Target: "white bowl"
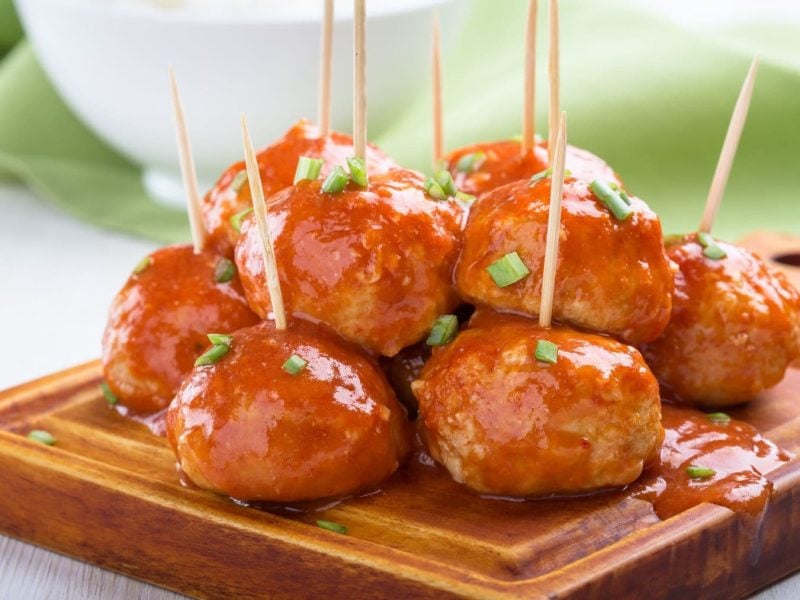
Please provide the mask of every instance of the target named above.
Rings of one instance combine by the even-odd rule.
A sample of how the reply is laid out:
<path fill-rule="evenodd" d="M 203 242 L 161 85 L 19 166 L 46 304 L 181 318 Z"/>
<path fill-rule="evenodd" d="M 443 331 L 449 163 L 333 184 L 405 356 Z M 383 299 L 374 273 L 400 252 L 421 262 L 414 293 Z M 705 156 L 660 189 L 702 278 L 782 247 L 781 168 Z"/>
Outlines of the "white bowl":
<path fill-rule="evenodd" d="M 208 188 L 227 165 L 242 157 L 239 116 L 246 112 L 256 145 L 263 146 L 272 142 L 302 116 L 316 120 L 321 0 L 15 0 L 21 19 L 41 63 L 62 97 L 87 126 L 117 150 L 145 168 L 145 183 L 160 199 L 182 204 L 167 74 L 168 65 L 173 65 L 179 81 L 201 184 Z M 367 0 L 369 128 L 372 133 L 382 130 L 420 88 L 428 88 L 430 20 L 435 6 L 441 12 L 444 48 L 458 28 L 467 0 Z M 332 123 L 335 130 L 352 131 L 352 0 L 337 0 L 334 33 Z"/>

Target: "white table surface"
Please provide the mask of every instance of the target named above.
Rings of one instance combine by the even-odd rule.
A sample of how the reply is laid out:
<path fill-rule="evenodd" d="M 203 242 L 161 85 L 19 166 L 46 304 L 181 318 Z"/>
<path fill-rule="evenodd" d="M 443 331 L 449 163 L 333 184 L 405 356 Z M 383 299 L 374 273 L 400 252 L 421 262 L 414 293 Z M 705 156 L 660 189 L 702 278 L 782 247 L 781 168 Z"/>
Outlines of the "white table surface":
<path fill-rule="evenodd" d="M 0 331 L 4 340 L 0 348 L 0 390 L 98 357 L 100 340 L 110 300 L 125 280 L 130 269 L 154 244 L 97 229 L 71 218 L 19 186 L 0 184 Z M 138 598 L 144 600 L 178 599 L 179 595 L 0 535 L 0 600 L 55 599 L 78 600 L 96 600 L 112 598 Z M 799 574 L 753 596 L 761 600 L 787 600 L 800 598 L 800 578 Z"/>

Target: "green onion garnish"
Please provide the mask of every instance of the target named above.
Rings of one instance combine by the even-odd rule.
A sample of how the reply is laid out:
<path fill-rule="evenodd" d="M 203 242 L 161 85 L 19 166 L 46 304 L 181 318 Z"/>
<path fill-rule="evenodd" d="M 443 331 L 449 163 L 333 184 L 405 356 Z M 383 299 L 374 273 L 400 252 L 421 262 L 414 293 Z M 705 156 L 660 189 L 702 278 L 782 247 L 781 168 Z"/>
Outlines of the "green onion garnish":
<path fill-rule="evenodd" d="M 435 177 L 436 181 L 444 192 L 448 197 L 455 196 L 458 192 L 458 190 L 449 171 L 443 170 L 437 173 Z"/>
<path fill-rule="evenodd" d="M 432 198 L 437 200 L 441 200 L 446 198 L 446 194 L 442 188 L 432 177 L 428 177 L 425 181 L 424 188 L 427 194 Z"/>
<path fill-rule="evenodd" d="M 346 160 L 352 180 L 355 184 L 362 188 L 367 188 L 368 184 L 368 175 L 365 160 L 357 157 L 348 157 Z"/>
<path fill-rule="evenodd" d="M 618 192 L 614 191 L 609 185 L 604 182 L 597 180 L 593 180 L 589 186 L 591 190 L 595 195 L 610 211 L 617 219 L 623 221 L 630 217 L 633 213 L 633 209 L 625 202 Z"/>
<path fill-rule="evenodd" d="M 498 287 L 506 287 L 515 283 L 526 277 L 530 272 L 516 251 L 507 254 L 490 265 L 486 269 Z"/>
<path fill-rule="evenodd" d="M 294 354 L 288 358 L 282 366 L 283 370 L 293 376 L 295 376 L 303 370 L 307 366 L 307 361 L 301 357 L 296 354 Z"/>
<path fill-rule="evenodd" d="M 545 362 L 551 364 L 556 364 L 558 349 L 557 345 L 547 340 L 538 340 L 536 346 L 534 356 L 537 361 Z"/>
<path fill-rule="evenodd" d="M 707 418 L 711 421 L 716 424 L 725 424 L 730 423 L 731 417 L 727 414 L 723 412 L 715 412 L 707 414 Z"/>
<path fill-rule="evenodd" d="M 632 203 L 629 196 L 628 195 L 625 191 L 619 191 L 619 194 L 623 201 L 624 201 L 629 207 Z"/>
<path fill-rule="evenodd" d="M 463 192 L 459 191 L 456 195 L 456 198 L 461 201 L 467 203 L 471 203 L 475 201 L 476 200 L 476 196 Z"/>
<path fill-rule="evenodd" d="M 608 184 L 611 189 L 615 191 L 620 191 L 620 188 L 618 184 L 614 182 L 609 182 L 609 184 Z"/>
<path fill-rule="evenodd" d="M 324 520 L 317 520 L 316 522 L 317 526 L 323 529 L 342 534 L 347 534 L 348 530 L 346 526 L 330 521 Z"/>
<path fill-rule="evenodd" d="M 303 180 L 315 180 L 318 178 L 324 163 L 322 159 L 301 156 L 298 161 L 293 183 L 294 185 Z"/>
<path fill-rule="evenodd" d="M 100 386 L 102 393 L 108 404 L 112 406 L 118 404 L 118 399 L 117 397 L 110 388 L 107 382 L 103 381 Z"/>
<path fill-rule="evenodd" d="M 230 347 L 233 340 L 233 336 L 225 334 L 220 334 L 212 333 L 207 335 L 207 336 L 212 345 L 225 345 Z"/>
<path fill-rule="evenodd" d="M 456 165 L 456 171 L 464 173 L 470 173 L 478 169 L 482 165 L 486 158 L 486 154 L 481 151 L 471 153 L 463 156 L 459 159 Z"/>
<path fill-rule="evenodd" d="M 530 183 L 533 184 L 552 175 L 552 169 L 548 168 L 533 175 L 530 180 Z"/>
<path fill-rule="evenodd" d="M 195 366 L 206 366 L 215 364 L 231 350 L 230 345 L 226 344 L 214 344 L 210 349 L 196 359 Z"/>
<path fill-rule="evenodd" d="M 244 217 L 254 210 L 251 206 L 241 211 L 230 217 L 229 221 L 233 229 L 239 234 L 241 230 L 241 224 Z"/>
<path fill-rule="evenodd" d="M 710 234 L 703 232 L 699 232 L 697 235 L 699 243 L 703 246 L 703 255 L 712 260 L 719 260 L 727 257 L 725 250 L 721 248 Z"/>
<path fill-rule="evenodd" d="M 149 268 L 152 263 L 152 258 L 149 256 L 147 256 L 137 263 L 132 272 L 137 275 L 142 273 Z"/>
<path fill-rule="evenodd" d="M 453 339 L 458 331 L 458 321 L 455 315 L 447 314 L 439 317 L 435 322 L 425 343 L 430 346 L 440 346 L 445 345 Z"/>
<path fill-rule="evenodd" d="M 335 166 L 331 171 L 325 180 L 322 186 L 322 190 L 324 193 L 335 194 L 342 192 L 345 188 L 349 180 L 349 177 L 346 171 L 340 166 Z"/>
<path fill-rule="evenodd" d="M 55 444 L 57 440 L 54 436 L 47 431 L 43 430 L 32 430 L 27 434 L 26 438 L 32 441 L 38 442 L 47 445 L 51 446 Z"/>
<path fill-rule="evenodd" d="M 233 192 L 238 193 L 241 189 L 247 180 L 247 174 L 246 170 L 242 170 L 235 175 L 231 181 L 230 188 Z"/>
<path fill-rule="evenodd" d="M 715 475 L 716 471 L 713 469 L 700 466 L 692 465 L 688 467 L 687 466 L 686 471 L 689 477 L 693 479 L 703 479 L 711 477 Z"/>
<path fill-rule="evenodd" d="M 222 258 L 217 262 L 214 273 L 214 278 L 217 283 L 226 283 L 231 281 L 234 277 L 236 273 L 236 267 L 233 261 L 226 258 Z"/>

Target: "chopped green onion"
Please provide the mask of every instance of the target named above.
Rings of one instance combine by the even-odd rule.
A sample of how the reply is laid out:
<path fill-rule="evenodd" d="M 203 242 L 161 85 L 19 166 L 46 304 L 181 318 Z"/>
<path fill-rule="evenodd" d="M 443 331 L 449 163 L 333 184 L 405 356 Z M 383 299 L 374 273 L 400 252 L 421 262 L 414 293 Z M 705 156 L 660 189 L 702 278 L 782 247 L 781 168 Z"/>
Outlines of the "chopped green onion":
<path fill-rule="evenodd" d="M 475 201 L 476 200 L 476 196 L 463 192 L 460 191 L 456 194 L 456 198 L 461 201 L 467 203 L 471 203 Z"/>
<path fill-rule="evenodd" d="M 530 272 L 516 251 L 507 254 L 490 265 L 486 269 L 498 287 L 506 287 L 515 283 L 526 277 Z"/>
<path fill-rule="evenodd" d="M 625 203 L 620 194 L 616 192 L 607 184 L 599 180 L 593 180 L 589 186 L 591 190 L 595 195 L 609 210 L 617 219 L 623 221 L 630 217 L 633 213 L 633 209 Z"/>
<path fill-rule="evenodd" d="M 226 344 L 214 344 L 212 347 L 194 361 L 195 366 L 206 366 L 215 364 L 231 350 L 230 345 Z"/>
<path fill-rule="evenodd" d="M 458 321 L 456 316 L 451 314 L 447 314 L 439 317 L 435 322 L 425 343 L 430 346 L 440 346 L 445 345 L 450 342 L 454 338 L 458 331 Z"/>
<path fill-rule="evenodd" d="M 249 207 L 241 211 L 230 217 L 229 221 L 233 229 L 238 233 L 240 233 L 242 220 L 251 212 L 253 211 L 253 207 Z"/>
<path fill-rule="evenodd" d="M 703 254 L 708 258 L 714 260 L 719 260 L 727 257 L 725 250 L 721 248 L 710 234 L 703 232 L 699 232 L 697 235 L 699 243 L 703 246 Z"/>
<path fill-rule="evenodd" d="M 471 173 L 478 169 L 482 165 L 486 158 L 486 154 L 481 151 L 471 153 L 463 156 L 459 159 L 456 165 L 456 171 L 463 173 Z"/>
<path fill-rule="evenodd" d="M 424 184 L 424 188 L 426 192 L 430 197 L 438 200 L 442 200 L 447 197 L 444 190 L 442 188 L 432 177 L 428 177 Z"/>
<path fill-rule="evenodd" d="M 346 171 L 341 167 L 337 165 L 331 171 L 325 180 L 322 186 L 322 190 L 324 193 L 335 194 L 342 192 L 345 188 L 349 180 L 349 177 Z"/>
<path fill-rule="evenodd" d="M 700 466 L 692 465 L 688 467 L 687 466 L 686 471 L 689 477 L 693 479 L 705 479 L 714 476 L 717 472 L 713 469 Z"/>
<path fill-rule="evenodd" d="M 132 272 L 137 275 L 142 273 L 149 268 L 152 263 L 152 258 L 149 256 L 147 256 L 137 263 Z"/>
<path fill-rule="evenodd" d="M 715 412 L 707 414 L 707 418 L 711 421 L 716 424 L 725 424 L 730 423 L 731 417 L 727 414 L 723 412 Z"/>
<path fill-rule="evenodd" d="M 624 201 L 629 207 L 632 203 L 629 196 L 628 195 L 625 191 L 619 191 L 619 194 L 623 201 Z"/>
<path fill-rule="evenodd" d="M 247 174 L 246 170 L 242 170 L 235 175 L 231 181 L 230 188 L 233 192 L 238 193 L 241 189 L 247 180 Z"/>
<path fill-rule="evenodd" d="M 669 234 L 664 236 L 663 241 L 665 247 L 669 247 L 681 243 L 684 239 L 684 235 L 680 234 Z"/>
<path fill-rule="evenodd" d="M 232 280 L 236 274 L 236 267 L 233 261 L 226 258 L 222 258 L 217 262 L 214 273 L 214 278 L 217 283 L 226 283 Z"/>
<path fill-rule="evenodd" d="M 536 346 L 534 356 L 537 361 L 545 362 L 551 364 L 556 364 L 558 349 L 557 345 L 547 340 L 538 340 Z"/>
<path fill-rule="evenodd" d="M 368 184 L 368 176 L 365 159 L 357 157 L 348 157 L 346 160 L 352 180 L 355 184 L 362 188 L 367 188 Z"/>
<path fill-rule="evenodd" d="M 305 156 L 301 156 L 298 161 L 293 183 L 294 185 L 303 180 L 315 180 L 319 177 L 324 161 L 321 159 L 313 158 Z"/>
<path fill-rule="evenodd" d="M 103 381 L 100 386 L 102 393 L 108 404 L 112 406 L 118 404 L 118 399 L 117 397 L 110 388 L 107 382 Z"/>
<path fill-rule="evenodd" d="M 348 530 L 346 526 L 331 521 L 323 520 L 317 520 L 316 522 L 317 526 L 323 529 L 342 534 L 347 534 Z"/>
<path fill-rule="evenodd" d="M 233 336 L 224 334 L 210 333 L 212 334 L 207 334 L 207 336 L 212 345 L 225 345 L 230 347 L 233 340 Z"/>
<path fill-rule="evenodd" d="M 293 376 L 297 375 L 301 371 L 306 367 L 307 361 L 301 357 L 296 354 L 294 354 L 288 358 L 282 366 L 283 370 Z"/>
<path fill-rule="evenodd" d="M 27 434 L 26 438 L 32 441 L 38 442 L 47 445 L 51 446 L 55 444 L 57 440 L 53 435 L 48 432 L 44 430 L 32 430 Z"/>
<path fill-rule="evenodd" d="M 572 171 L 569 169 L 565 169 L 564 174 L 564 178 L 571 178 L 572 176 Z"/>
<path fill-rule="evenodd" d="M 530 183 L 533 184 L 552 175 L 552 169 L 548 168 L 533 175 L 530 180 Z"/>
<path fill-rule="evenodd" d="M 436 181 L 448 197 L 455 196 L 458 192 L 458 190 L 449 171 L 443 170 L 437 173 L 435 177 Z"/>
<path fill-rule="evenodd" d="M 618 184 L 614 182 L 611 182 L 608 184 L 611 189 L 615 191 L 620 191 L 620 188 Z"/>

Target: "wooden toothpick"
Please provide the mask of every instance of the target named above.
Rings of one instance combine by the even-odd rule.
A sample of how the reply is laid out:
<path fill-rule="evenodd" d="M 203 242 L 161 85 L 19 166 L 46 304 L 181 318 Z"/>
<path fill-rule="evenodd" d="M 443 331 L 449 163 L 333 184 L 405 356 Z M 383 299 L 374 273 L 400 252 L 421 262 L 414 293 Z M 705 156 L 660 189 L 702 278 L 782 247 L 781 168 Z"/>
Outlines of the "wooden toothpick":
<path fill-rule="evenodd" d="M 354 146 L 355 156 L 362 159 L 366 158 L 367 122 L 366 69 L 366 15 L 365 0 L 354 0 L 354 110 L 353 114 L 354 130 Z"/>
<path fill-rule="evenodd" d="M 538 4 L 537 0 L 529 0 L 526 28 L 525 43 L 524 103 L 523 108 L 523 120 L 521 150 L 521 155 L 525 156 L 533 149 L 535 137 L 535 86 L 536 64 L 536 36 Z"/>
<path fill-rule="evenodd" d="M 332 42 L 333 38 L 333 24 L 334 0 L 324 0 L 324 11 L 321 30 L 319 95 L 318 116 L 318 124 L 321 137 L 326 137 L 330 131 L 331 97 Z"/>
<path fill-rule="evenodd" d="M 259 169 L 255 152 L 244 115 L 242 115 L 242 133 L 248 180 L 252 198 L 253 207 L 262 244 L 263 258 L 268 291 L 272 308 L 276 329 L 281 330 L 286 330 L 287 322 L 278 273 L 277 263 L 268 221 L 267 209 Z"/>
<path fill-rule="evenodd" d="M 202 252 L 206 243 L 207 233 L 203 225 L 202 216 L 201 200 L 185 115 L 174 70 L 170 67 L 169 72 L 177 142 L 181 170 L 184 187 L 187 198 L 187 208 L 194 251 L 195 254 Z"/>
<path fill-rule="evenodd" d="M 442 100 L 440 23 L 438 12 L 435 10 L 433 15 L 431 45 L 432 108 L 433 112 L 432 151 L 432 158 L 434 170 L 436 170 L 444 156 Z"/>
<path fill-rule="evenodd" d="M 699 229 L 700 232 L 710 233 L 716 216 L 720 207 L 746 120 L 754 86 L 760 56 L 755 55 L 743 84 L 735 106 L 712 181 Z"/>
<path fill-rule="evenodd" d="M 564 178 L 567 130 L 566 129 L 566 113 L 562 112 L 560 116 L 556 142 L 554 147 L 555 153 L 552 165 L 551 191 L 546 242 L 545 257 L 542 280 L 541 302 L 539 316 L 539 325 L 544 328 L 550 327 L 552 318 L 554 294 L 560 232 L 561 208 Z"/>
<path fill-rule="evenodd" d="M 554 148 L 559 124 L 560 104 L 560 72 L 558 0 L 550 0 L 549 7 L 549 116 L 548 149 L 549 162 L 552 167 L 554 160 Z"/>

